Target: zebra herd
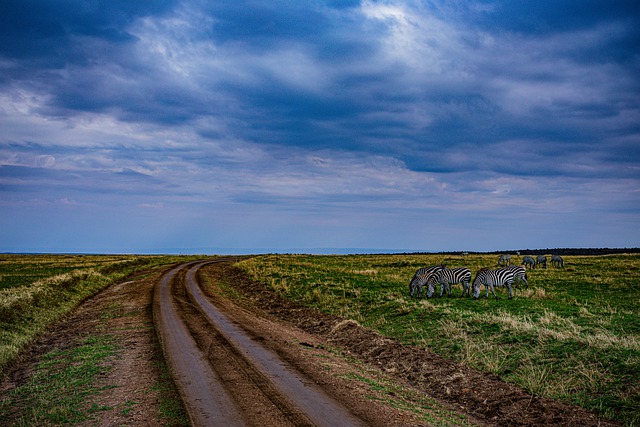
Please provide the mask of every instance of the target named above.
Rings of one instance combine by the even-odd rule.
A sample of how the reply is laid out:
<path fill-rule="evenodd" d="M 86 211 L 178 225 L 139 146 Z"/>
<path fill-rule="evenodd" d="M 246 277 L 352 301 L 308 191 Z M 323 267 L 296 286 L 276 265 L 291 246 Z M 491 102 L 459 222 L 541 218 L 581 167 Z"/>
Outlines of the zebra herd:
<path fill-rule="evenodd" d="M 440 297 L 447 291 L 448 297 L 452 296 L 451 285 L 461 283 L 463 288 L 461 297 L 470 296 L 473 292 L 473 298 L 477 299 L 481 292 L 481 286 L 485 286 L 487 298 L 490 290 L 496 299 L 495 287 L 506 286 L 509 293 L 509 299 L 513 299 L 513 285 L 519 286 L 522 281 L 528 289 L 527 266 L 534 268 L 540 266 L 547 267 L 547 258 L 543 255 L 538 256 L 535 260 L 530 256 L 524 256 L 521 266 L 511 264 L 511 255 L 501 255 L 499 260 L 497 269 L 483 268 L 477 271 L 475 278 L 471 283 L 472 274 L 470 269 L 463 267 L 449 269 L 444 265 L 437 265 L 418 269 L 411 280 L 409 286 L 410 297 L 421 298 L 423 291 L 423 287 L 427 287 L 426 294 L 427 298 L 431 298 L 436 290 L 436 286 L 440 285 Z M 552 255 L 550 264 L 564 268 L 564 263 L 561 257 L 557 255 Z"/>
<path fill-rule="evenodd" d="M 543 268 L 547 268 L 547 257 L 543 255 L 538 255 L 534 260 L 532 256 L 526 255 L 522 259 L 522 264 L 526 267 L 537 268 L 535 267 L 542 266 Z M 564 261 L 560 255 L 551 255 L 551 265 L 555 267 L 559 267 L 564 268 Z M 503 265 L 501 264 L 503 256 L 509 257 L 509 261 L 511 259 L 511 255 L 500 255 L 500 259 L 498 261 L 498 265 Z"/>

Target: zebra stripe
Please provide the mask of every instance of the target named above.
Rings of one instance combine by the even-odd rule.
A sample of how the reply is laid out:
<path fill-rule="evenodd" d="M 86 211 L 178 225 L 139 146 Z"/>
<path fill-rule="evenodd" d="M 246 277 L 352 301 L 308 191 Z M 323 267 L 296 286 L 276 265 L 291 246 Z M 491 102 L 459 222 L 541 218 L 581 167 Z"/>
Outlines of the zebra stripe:
<path fill-rule="evenodd" d="M 451 269 L 445 267 L 430 276 L 427 283 L 428 288 L 427 291 L 427 298 L 430 298 L 435 293 L 435 285 L 439 282 L 441 291 L 439 296 L 442 297 L 446 286 L 449 297 L 452 297 L 451 284 L 461 283 L 463 286 L 463 291 L 462 296 L 469 295 L 470 293 L 469 284 L 471 277 L 471 271 L 467 268 L 463 267 Z"/>
<path fill-rule="evenodd" d="M 523 281 L 528 289 L 528 283 L 527 279 L 526 268 L 521 266 L 513 265 L 511 265 L 506 268 L 513 270 L 514 274 L 514 279 L 516 286 L 519 286 L 520 282 Z"/>
<path fill-rule="evenodd" d="M 486 268 L 478 271 L 476 277 L 473 282 L 473 295 L 474 299 L 478 299 L 480 292 L 480 286 L 485 285 L 487 298 L 488 298 L 490 289 L 495 298 L 498 299 L 494 287 L 497 286 L 507 286 L 509 293 L 509 299 L 512 299 L 513 295 L 512 286 L 515 274 L 513 269 L 505 268 L 494 270 Z"/>
<path fill-rule="evenodd" d="M 418 269 L 411 280 L 409 286 L 410 296 L 420 298 L 422 293 L 422 290 L 424 285 L 432 274 L 445 267 L 441 265 L 436 265 L 434 266 L 426 267 Z"/>

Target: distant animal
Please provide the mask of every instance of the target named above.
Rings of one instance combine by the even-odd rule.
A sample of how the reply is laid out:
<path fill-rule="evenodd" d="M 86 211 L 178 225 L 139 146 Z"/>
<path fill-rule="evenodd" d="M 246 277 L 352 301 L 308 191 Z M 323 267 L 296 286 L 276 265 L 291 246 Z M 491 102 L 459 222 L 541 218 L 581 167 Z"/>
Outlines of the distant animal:
<path fill-rule="evenodd" d="M 507 286 L 509 294 L 509 299 L 513 299 L 513 293 L 512 286 L 515 276 L 514 270 L 507 268 L 500 268 L 496 270 L 485 268 L 478 270 L 472 286 L 474 299 L 478 299 L 481 285 L 485 286 L 487 299 L 488 298 L 490 289 L 495 299 L 499 299 L 495 292 L 495 286 Z"/>
<path fill-rule="evenodd" d="M 522 263 L 525 267 L 525 269 L 528 265 L 530 268 L 534 268 L 535 266 L 535 261 L 532 256 L 526 255 L 523 258 Z"/>
<path fill-rule="evenodd" d="M 538 255 L 536 258 L 535 268 L 538 268 L 539 265 L 543 265 L 546 270 L 547 266 L 547 260 L 546 256 L 542 255 Z"/>
<path fill-rule="evenodd" d="M 471 271 L 467 268 L 463 267 L 451 269 L 445 267 L 430 276 L 427 282 L 427 299 L 434 295 L 436 283 L 439 283 L 441 288 L 440 297 L 442 297 L 446 287 L 448 296 L 452 297 L 451 284 L 461 283 L 463 287 L 462 296 L 470 295 L 469 283 L 471 279 Z"/>
<path fill-rule="evenodd" d="M 507 266 L 511 265 L 511 255 L 505 254 L 500 255 L 498 265 L 499 266 Z"/>
<path fill-rule="evenodd" d="M 514 274 L 514 279 L 515 285 L 519 287 L 521 281 L 524 282 L 526 287 L 528 288 L 528 284 L 527 277 L 526 268 L 521 266 L 513 265 L 511 265 L 506 268 L 513 270 Z"/>
<path fill-rule="evenodd" d="M 445 267 L 442 265 L 433 265 L 435 266 L 426 267 L 418 269 L 415 273 L 413 277 L 410 282 L 409 287 L 410 296 L 413 297 L 420 298 L 421 296 L 423 287 L 426 283 L 430 275 L 440 270 Z"/>
<path fill-rule="evenodd" d="M 552 255 L 550 261 L 552 266 L 564 268 L 564 262 L 562 257 L 558 255 Z"/>

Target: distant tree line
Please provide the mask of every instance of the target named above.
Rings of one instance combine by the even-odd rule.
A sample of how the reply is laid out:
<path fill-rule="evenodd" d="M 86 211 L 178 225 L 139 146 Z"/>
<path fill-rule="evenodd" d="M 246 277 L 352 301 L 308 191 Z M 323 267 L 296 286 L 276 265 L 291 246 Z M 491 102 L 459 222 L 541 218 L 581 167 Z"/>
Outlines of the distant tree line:
<path fill-rule="evenodd" d="M 531 255 L 546 254 L 569 255 L 604 255 L 630 253 L 640 253 L 640 248 L 636 247 L 637 248 L 557 248 L 535 249 L 505 250 L 484 252 L 468 251 L 464 253 L 469 254 L 508 254 Z M 464 252 L 456 251 L 449 251 L 447 252 L 434 252 L 439 254 L 456 255 L 462 254 Z"/>

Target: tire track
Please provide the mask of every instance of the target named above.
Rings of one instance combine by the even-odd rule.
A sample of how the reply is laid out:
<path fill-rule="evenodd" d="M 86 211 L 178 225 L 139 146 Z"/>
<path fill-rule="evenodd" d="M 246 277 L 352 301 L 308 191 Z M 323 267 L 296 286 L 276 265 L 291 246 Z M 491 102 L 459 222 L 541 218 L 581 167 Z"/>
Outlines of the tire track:
<path fill-rule="evenodd" d="M 161 342 L 167 363 L 170 367 L 173 378 L 186 406 L 192 424 L 197 426 L 216 425 L 241 426 L 246 424 L 241 412 L 222 385 L 219 376 L 213 371 L 180 317 L 171 292 L 172 285 L 181 271 L 199 264 L 191 263 L 176 267 L 163 276 L 161 280 L 155 288 L 153 305 L 154 323 Z"/>
<path fill-rule="evenodd" d="M 257 425 L 264 427 L 271 425 L 320 426 L 361 426 L 365 424 L 313 382 L 306 378 L 257 341 L 241 326 L 237 325 L 211 303 L 198 286 L 197 270 L 208 263 L 230 260 L 221 259 L 214 261 L 194 262 L 180 265 L 165 274 L 157 285 L 154 294 L 154 322 L 175 382 L 183 398 L 193 425 L 197 426 L 222 425 L 226 426 Z"/>

